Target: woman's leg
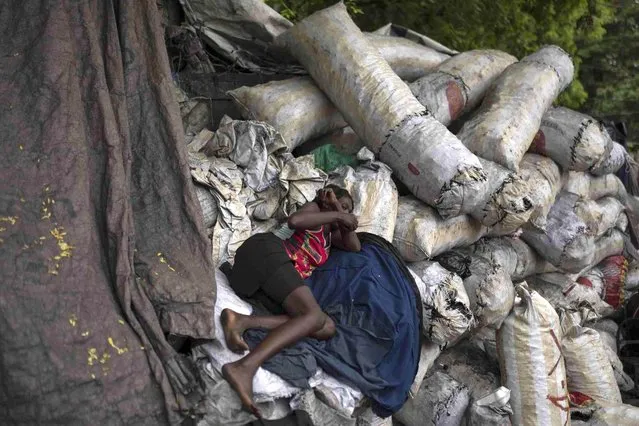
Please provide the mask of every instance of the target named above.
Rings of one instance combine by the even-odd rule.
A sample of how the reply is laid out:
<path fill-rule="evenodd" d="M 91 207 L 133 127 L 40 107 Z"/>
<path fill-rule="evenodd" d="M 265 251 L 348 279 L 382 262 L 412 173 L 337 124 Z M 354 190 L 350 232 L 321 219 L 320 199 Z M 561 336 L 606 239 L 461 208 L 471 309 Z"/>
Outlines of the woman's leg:
<path fill-rule="evenodd" d="M 227 345 L 230 350 L 236 353 L 242 353 L 248 350 L 248 346 L 241 336 L 245 330 L 255 328 L 268 330 L 272 330 L 289 321 L 291 317 L 287 315 L 259 316 L 243 315 L 229 309 L 224 309 L 221 314 L 221 320 Z M 332 337 L 335 333 L 335 324 L 327 315 L 324 326 L 318 331 L 308 336 L 320 340 L 326 340 Z"/>
<path fill-rule="evenodd" d="M 265 339 L 243 358 L 233 363 L 227 364 L 223 367 L 222 372 L 225 378 L 237 392 L 245 408 L 259 417 L 259 412 L 252 399 L 252 381 L 256 371 L 265 361 L 283 349 L 310 335 L 317 332 L 323 328 L 328 317 L 323 313 L 308 287 L 300 286 L 288 295 L 282 305 L 291 318 L 275 328 L 267 335 Z"/>

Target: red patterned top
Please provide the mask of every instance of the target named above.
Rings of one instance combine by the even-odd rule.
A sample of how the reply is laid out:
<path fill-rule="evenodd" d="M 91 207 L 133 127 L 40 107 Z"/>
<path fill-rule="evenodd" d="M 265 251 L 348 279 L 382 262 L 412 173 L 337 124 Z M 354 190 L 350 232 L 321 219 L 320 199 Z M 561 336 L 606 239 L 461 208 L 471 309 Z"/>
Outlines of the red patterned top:
<path fill-rule="evenodd" d="M 297 271 L 303 279 L 308 278 L 316 267 L 321 266 L 328 258 L 330 251 L 331 239 L 330 228 L 327 226 L 323 226 L 318 230 L 310 230 L 302 231 L 296 230 L 291 237 L 283 241 L 285 248 Z"/>

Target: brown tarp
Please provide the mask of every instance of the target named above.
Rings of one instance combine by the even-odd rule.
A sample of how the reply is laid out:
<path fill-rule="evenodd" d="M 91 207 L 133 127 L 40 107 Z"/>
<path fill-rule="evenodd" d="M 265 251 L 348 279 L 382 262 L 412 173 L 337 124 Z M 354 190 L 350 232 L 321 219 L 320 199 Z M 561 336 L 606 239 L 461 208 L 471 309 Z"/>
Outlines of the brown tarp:
<path fill-rule="evenodd" d="M 209 244 L 203 233 L 200 211 L 190 183 L 181 120 L 172 93 L 169 67 L 154 0 L 7 0 L 0 2 L 0 229 L 0 424 L 163 424 L 182 420 L 176 412 L 190 409 L 198 396 L 198 386 L 187 361 L 168 344 L 163 333 L 198 338 L 213 338 L 215 287 Z"/>

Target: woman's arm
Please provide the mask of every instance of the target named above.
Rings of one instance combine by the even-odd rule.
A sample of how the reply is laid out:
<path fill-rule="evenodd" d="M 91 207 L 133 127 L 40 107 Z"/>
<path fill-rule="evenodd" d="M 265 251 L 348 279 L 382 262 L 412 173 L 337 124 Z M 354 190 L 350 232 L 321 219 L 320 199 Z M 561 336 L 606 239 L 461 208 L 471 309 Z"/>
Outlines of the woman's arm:
<path fill-rule="evenodd" d="M 339 226 L 332 231 L 331 240 L 331 244 L 343 250 L 354 252 L 359 252 L 361 249 L 361 244 L 355 232 L 347 230 Z"/>
<path fill-rule="evenodd" d="M 321 226 L 336 223 L 343 227 L 356 229 L 357 225 L 356 219 L 353 215 L 346 213 L 334 211 L 322 212 L 316 203 L 313 202 L 305 204 L 301 209 L 289 216 L 288 221 L 288 226 L 293 229 L 302 230 L 310 230 L 319 228 Z"/>

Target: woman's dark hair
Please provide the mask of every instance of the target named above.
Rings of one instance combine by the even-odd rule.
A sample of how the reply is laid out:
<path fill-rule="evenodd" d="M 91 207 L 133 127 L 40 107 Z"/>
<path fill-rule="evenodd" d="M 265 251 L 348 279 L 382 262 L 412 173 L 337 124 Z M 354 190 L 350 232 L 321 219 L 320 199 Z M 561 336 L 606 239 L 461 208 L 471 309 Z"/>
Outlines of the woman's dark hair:
<path fill-rule="evenodd" d="M 352 205 L 354 206 L 354 200 L 353 198 L 347 189 L 341 187 L 333 184 L 328 184 L 330 185 L 326 185 L 323 189 L 331 189 L 335 195 L 337 199 L 341 199 L 342 197 L 346 197 L 350 200 Z"/>

